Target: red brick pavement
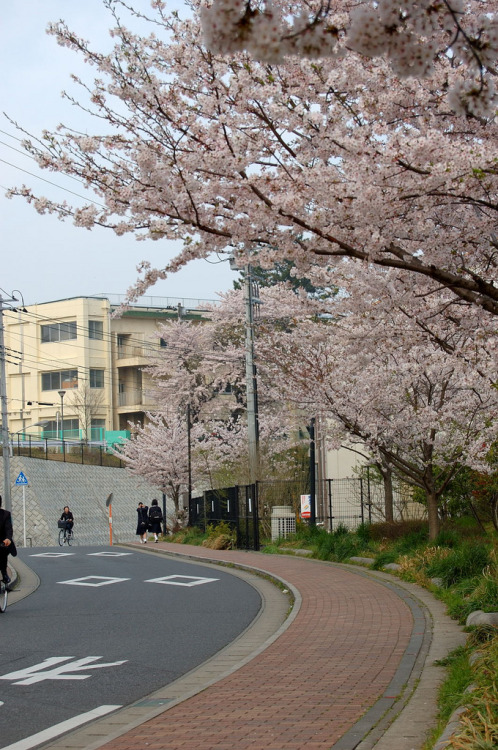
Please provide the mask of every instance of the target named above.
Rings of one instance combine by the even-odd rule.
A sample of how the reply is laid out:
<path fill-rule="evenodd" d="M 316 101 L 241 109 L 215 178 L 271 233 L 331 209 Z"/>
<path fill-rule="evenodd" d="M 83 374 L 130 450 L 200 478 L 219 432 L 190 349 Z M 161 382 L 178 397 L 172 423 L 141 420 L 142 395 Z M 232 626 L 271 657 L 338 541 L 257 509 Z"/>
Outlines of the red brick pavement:
<path fill-rule="evenodd" d="M 409 608 L 391 589 L 346 569 L 289 556 L 268 555 L 239 551 L 217 551 L 164 543 L 162 549 L 199 558 L 221 560 L 254 567 L 274 574 L 293 584 L 302 596 L 301 609 L 291 626 L 262 653 L 240 669 L 207 689 L 103 746 L 108 750 L 257 750 L 328 750 L 364 713 L 384 692 L 394 675 L 410 639 L 413 621 Z"/>

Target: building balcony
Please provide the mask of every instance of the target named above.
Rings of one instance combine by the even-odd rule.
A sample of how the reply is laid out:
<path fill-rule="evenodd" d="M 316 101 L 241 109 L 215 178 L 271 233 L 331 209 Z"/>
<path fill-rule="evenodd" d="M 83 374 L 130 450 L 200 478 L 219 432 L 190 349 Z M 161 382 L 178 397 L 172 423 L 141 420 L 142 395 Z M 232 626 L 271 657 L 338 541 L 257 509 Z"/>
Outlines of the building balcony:
<path fill-rule="evenodd" d="M 145 365 L 152 359 L 156 358 L 160 348 L 151 344 L 138 344 L 130 345 L 126 344 L 117 347 L 117 366 L 120 367 L 138 365 Z"/>
<path fill-rule="evenodd" d="M 144 401 L 144 393 L 142 389 L 133 389 L 118 394 L 118 406 L 121 407 L 139 406 L 143 405 Z"/>

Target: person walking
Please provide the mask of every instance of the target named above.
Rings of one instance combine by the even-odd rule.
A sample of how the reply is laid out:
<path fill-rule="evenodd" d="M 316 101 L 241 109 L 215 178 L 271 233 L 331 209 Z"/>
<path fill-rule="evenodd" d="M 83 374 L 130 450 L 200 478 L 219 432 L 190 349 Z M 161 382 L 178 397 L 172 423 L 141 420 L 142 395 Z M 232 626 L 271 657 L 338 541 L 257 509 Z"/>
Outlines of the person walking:
<path fill-rule="evenodd" d="M 140 543 L 143 544 L 147 543 L 148 511 L 148 506 L 144 506 L 143 502 L 138 502 L 137 513 L 138 517 L 136 535 L 140 535 Z"/>
<path fill-rule="evenodd" d="M 13 530 L 11 517 L 11 513 L 1 508 L 2 502 L 2 498 L 0 495 L 0 545 L 0 572 L 3 581 L 7 586 L 11 581 L 7 571 L 7 565 L 8 555 L 16 556 L 17 552 L 15 544 L 13 540 Z"/>
<path fill-rule="evenodd" d="M 163 516 L 162 511 L 158 504 L 158 499 L 153 499 L 149 513 L 148 521 L 149 525 L 149 531 L 153 533 L 155 539 L 155 543 L 158 543 L 158 535 L 162 535 L 161 523 L 163 520 Z"/>

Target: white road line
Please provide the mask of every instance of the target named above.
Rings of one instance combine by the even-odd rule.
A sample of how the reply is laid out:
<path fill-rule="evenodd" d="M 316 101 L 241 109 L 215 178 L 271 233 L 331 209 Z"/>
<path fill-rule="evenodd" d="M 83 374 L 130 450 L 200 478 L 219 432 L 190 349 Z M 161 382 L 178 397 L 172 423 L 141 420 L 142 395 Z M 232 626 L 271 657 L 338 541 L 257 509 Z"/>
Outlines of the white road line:
<path fill-rule="evenodd" d="M 81 586 L 98 587 L 113 584 L 130 580 L 129 578 L 107 577 L 99 576 L 88 576 L 82 578 L 56 582 L 60 584 L 74 585 Z"/>
<path fill-rule="evenodd" d="M 53 726 L 49 728 L 3 748 L 3 750 L 28 750 L 42 743 L 50 740 L 81 725 L 105 715 L 120 708 L 122 705 L 102 705 L 88 712 L 76 716 Z"/>
<path fill-rule="evenodd" d="M 208 578 L 179 575 L 173 575 L 146 580 L 146 582 L 171 585 L 189 587 L 200 585 L 211 582 L 215 582 L 220 579 L 214 578 Z"/>

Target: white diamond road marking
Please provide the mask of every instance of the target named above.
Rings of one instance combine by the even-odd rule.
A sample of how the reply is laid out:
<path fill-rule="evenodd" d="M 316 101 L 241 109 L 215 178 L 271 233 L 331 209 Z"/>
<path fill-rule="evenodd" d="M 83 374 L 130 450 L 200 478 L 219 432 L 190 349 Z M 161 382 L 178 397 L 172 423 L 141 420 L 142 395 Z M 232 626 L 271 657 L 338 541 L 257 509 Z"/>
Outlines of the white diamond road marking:
<path fill-rule="evenodd" d="M 90 556 L 124 556 L 131 555 L 134 553 L 116 552 L 109 552 L 103 551 L 105 552 L 91 553 L 87 553 L 89 557 Z"/>
<path fill-rule="evenodd" d="M 208 578 L 178 575 L 172 575 L 159 578 L 149 579 L 144 582 L 156 583 L 187 587 L 191 587 L 220 580 L 216 578 Z M 184 580 L 177 580 L 182 579 Z"/>
<path fill-rule="evenodd" d="M 52 552 L 51 552 L 46 552 L 48 553 L 40 553 L 32 554 L 29 556 L 38 557 L 56 558 L 60 557 L 74 555 L 75 553 Z"/>
<path fill-rule="evenodd" d="M 75 657 L 51 657 L 38 664 L 28 668 L 19 670 L 0 676 L 0 680 L 12 680 L 14 685 L 31 685 L 46 680 L 83 680 L 89 678 L 91 674 L 70 674 L 70 673 L 121 665 L 128 660 L 123 660 L 110 663 L 93 664 L 91 663 L 103 658 L 102 656 L 91 656 L 83 658 L 76 659 L 68 664 L 61 665 L 61 662 L 68 662 Z M 55 667 L 56 663 L 61 666 Z"/>
<path fill-rule="evenodd" d="M 130 580 L 130 578 L 105 577 L 101 576 L 88 576 L 82 578 L 66 580 L 57 582 L 57 583 L 62 584 L 83 586 L 98 587 Z"/>

